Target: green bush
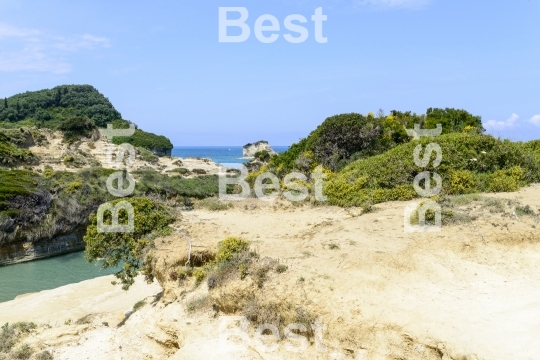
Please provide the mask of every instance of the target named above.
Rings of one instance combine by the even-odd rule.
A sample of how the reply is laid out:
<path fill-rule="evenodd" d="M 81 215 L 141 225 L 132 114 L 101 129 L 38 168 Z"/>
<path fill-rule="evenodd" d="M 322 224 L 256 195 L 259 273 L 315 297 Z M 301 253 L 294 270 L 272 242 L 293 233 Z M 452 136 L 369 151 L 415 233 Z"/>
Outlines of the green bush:
<path fill-rule="evenodd" d="M 184 168 L 177 168 L 170 170 L 167 172 L 171 172 L 178 173 L 184 175 L 186 175 L 190 173 L 188 169 Z"/>
<path fill-rule="evenodd" d="M 173 177 L 158 172 L 154 170 L 140 170 L 131 172 L 138 179 L 135 190 L 137 195 L 143 195 L 156 194 L 167 198 L 178 197 L 189 197 L 201 199 L 213 196 L 217 196 L 219 191 L 218 175 L 208 175 L 191 178 Z"/>
<path fill-rule="evenodd" d="M 540 181 L 540 163 L 531 152 L 527 150 L 526 144 L 500 140 L 487 135 L 455 133 L 440 136 L 434 139 L 427 138 L 400 145 L 382 154 L 354 162 L 328 180 L 324 190 L 331 204 L 343 206 L 359 206 L 368 201 L 373 204 L 384 201 L 407 199 L 416 197 L 412 184 L 416 175 L 424 171 L 437 172 L 443 179 L 443 193 L 452 193 L 463 190 L 469 192 L 496 191 L 511 191 L 524 184 Z M 416 146 L 420 144 L 424 146 L 433 141 L 440 145 L 443 153 L 441 165 L 436 168 L 433 167 L 434 153 L 427 168 L 419 168 L 414 162 L 413 153 Z"/>
<path fill-rule="evenodd" d="M 270 157 L 270 153 L 266 150 L 261 150 L 263 151 L 259 151 L 254 154 L 254 158 L 265 162 L 269 160 L 271 156 Z"/>
<path fill-rule="evenodd" d="M 465 170 L 451 170 L 449 173 L 449 193 L 454 194 L 465 194 L 474 192 L 476 187 L 477 182 L 475 176 L 472 172 Z"/>
<path fill-rule="evenodd" d="M 482 125 L 481 117 L 473 115 L 464 110 L 460 109 L 447 108 L 443 109 L 437 108 L 429 108 L 426 113 L 425 123 L 424 124 L 426 129 L 432 129 L 436 127 L 436 124 L 442 124 L 442 134 L 447 134 L 455 132 L 461 133 L 464 132 L 465 128 L 472 129 L 476 129 L 476 133 L 483 133 L 485 130 Z"/>
<path fill-rule="evenodd" d="M 88 117 L 84 116 L 77 116 L 68 118 L 62 121 L 58 127 L 59 130 L 63 131 L 63 136 L 65 141 L 70 142 L 76 141 L 81 138 L 89 138 L 96 127 L 92 121 Z"/>
<path fill-rule="evenodd" d="M 123 289 L 127 290 L 133 283 L 138 271 L 144 264 L 143 253 L 151 243 L 148 235 L 154 234 L 159 235 L 169 234 L 171 229 L 167 226 L 176 219 L 163 207 L 147 198 L 135 198 L 120 199 L 110 202 L 113 206 L 122 201 L 126 201 L 131 204 L 134 210 L 134 232 L 114 233 L 98 232 L 97 225 L 97 218 L 95 214 L 90 215 L 90 224 L 87 228 L 84 238 L 86 244 L 85 257 L 89 262 L 93 262 L 100 258 L 104 259 L 102 268 L 116 267 L 123 261 L 123 269 L 114 275 L 121 281 Z M 120 211 L 119 224 L 127 224 L 128 215 L 126 211 Z M 111 224 L 111 212 L 106 212 L 104 219 L 104 224 Z"/>
<path fill-rule="evenodd" d="M 136 150 L 138 154 L 139 155 L 140 155 L 143 160 L 150 163 L 156 163 L 159 161 L 159 157 L 155 155 L 151 152 L 141 147 L 137 147 Z"/>
<path fill-rule="evenodd" d="M 13 352 L 13 355 L 12 355 L 14 359 L 21 359 L 25 360 L 30 358 L 34 352 L 34 350 L 27 344 L 23 344 Z"/>
<path fill-rule="evenodd" d="M 211 197 L 209 198 L 203 199 L 199 201 L 195 204 L 195 207 L 201 209 L 207 209 L 213 211 L 218 211 L 227 210 L 233 207 L 233 204 L 230 202 L 224 202 L 215 197 Z"/>
<path fill-rule="evenodd" d="M 160 149 L 169 150 L 173 148 L 173 145 L 167 137 L 151 133 L 138 129 L 136 129 L 134 134 L 129 137 L 114 137 L 112 141 L 115 144 L 119 145 L 125 143 L 129 143 L 134 147 L 138 147 L 146 149 Z"/>
<path fill-rule="evenodd" d="M 228 237 L 219 244 L 218 250 L 216 256 L 216 261 L 218 262 L 230 260 L 234 255 L 235 253 L 239 253 L 248 249 L 250 244 L 245 240 L 237 237 Z"/>

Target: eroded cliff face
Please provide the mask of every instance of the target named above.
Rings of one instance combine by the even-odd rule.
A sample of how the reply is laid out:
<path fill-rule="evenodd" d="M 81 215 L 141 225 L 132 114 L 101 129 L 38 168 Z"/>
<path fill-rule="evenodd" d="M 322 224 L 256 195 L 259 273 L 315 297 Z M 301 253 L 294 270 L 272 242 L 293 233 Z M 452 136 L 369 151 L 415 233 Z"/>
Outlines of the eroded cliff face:
<path fill-rule="evenodd" d="M 71 233 L 56 236 L 47 239 L 43 239 L 33 242 L 13 242 L 0 244 L 0 266 L 5 265 L 9 265 L 49 257 L 76 251 L 83 250 L 85 246 L 83 239 L 84 233 L 84 229 L 80 228 Z"/>
<path fill-rule="evenodd" d="M 258 142 L 246 144 L 243 148 L 243 157 L 249 158 L 250 157 L 254 157 L 256 153 L 262 151 L 266 151 L 271 155 L 276 154 L 275 152 L 268 143 L 267 141 L 258 141 Z"/>

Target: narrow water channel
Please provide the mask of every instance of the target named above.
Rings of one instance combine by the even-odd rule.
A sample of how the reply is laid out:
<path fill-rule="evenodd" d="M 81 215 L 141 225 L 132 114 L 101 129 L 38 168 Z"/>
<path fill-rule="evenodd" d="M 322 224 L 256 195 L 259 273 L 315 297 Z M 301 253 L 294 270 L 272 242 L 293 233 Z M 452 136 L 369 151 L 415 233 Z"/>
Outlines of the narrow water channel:
<path fill-rule="evenodd" d="M 103 270 L 101 267 L 101 262 L 90 264 L 84 258 L 84 251 L 80 251 L 45 259 L 7 266 L 0 266 L 0 302 L 8 301 L 13 299 L 18 295 L 50 289 L 77 282 L 115 273 L 118 269 L 110 269 Z"/>

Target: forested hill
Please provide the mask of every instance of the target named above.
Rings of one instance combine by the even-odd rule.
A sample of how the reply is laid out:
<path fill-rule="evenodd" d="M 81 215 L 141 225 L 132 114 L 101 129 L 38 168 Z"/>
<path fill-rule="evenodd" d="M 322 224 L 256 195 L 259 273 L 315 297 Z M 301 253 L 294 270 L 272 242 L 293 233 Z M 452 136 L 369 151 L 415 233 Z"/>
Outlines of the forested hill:
<path fill-rule="evenodd" d="M 121 115 L 107 98 L 91 85 L 62 85 L 53 88 L 19 94 L 0 100 L 0 128 L 16 128 L 24 126 L 31 127 L 49 128 L 55 130 L 72 130 L 79 127 L 83 124 L 86 130 L 97 127 L 102 128 L 106 127 L 107 123 L 114 123 L 115 128 L 128 126 L 128 121 L 122 119 Z M 173 146 L 168 138 L 150 133 L 137 129 L 133 137 L 120 139 L 124 142 L 128 142 L 135 146 L 151 149 L 161 149 L 168 153 Z"/>
<path fill-rule="evenodd" d="M 122 119 L 121 114 L 116 110 L 108 99 L 92 86 L 88 85 L 62 85 L 54 88 L 18 94 L 5 99 L 0 106 L 0 127 L 9 127 L 14 123 L 21 125 L 46 127 L 56 129 L 64 119 L 71 117 L 85 116 L 92 120 L 97 127 L 105 127 L 108 122 Z"/>

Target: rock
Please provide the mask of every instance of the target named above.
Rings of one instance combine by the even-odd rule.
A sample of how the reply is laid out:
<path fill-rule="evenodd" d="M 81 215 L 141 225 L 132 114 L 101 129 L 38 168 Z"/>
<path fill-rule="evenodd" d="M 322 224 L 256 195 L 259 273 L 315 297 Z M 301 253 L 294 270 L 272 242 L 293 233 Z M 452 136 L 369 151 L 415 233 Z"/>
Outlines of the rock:
<path fill-rule="evenodd" d="M 262 141 L 262 140 L 254 143 L 250 143 L 243 146 L 243 157 L 247 158 L 256 156 L 255 155 L 255 153 L 265 150 L 271 155 L 277 154 L 276 153 L 270 146 L 267 141 Z"/>

